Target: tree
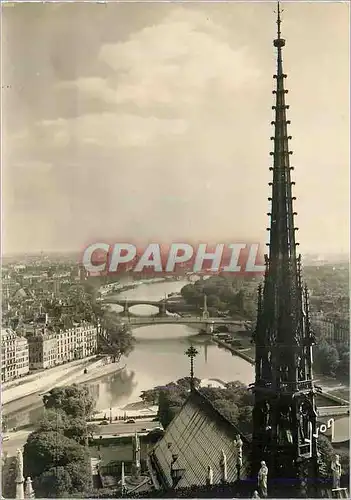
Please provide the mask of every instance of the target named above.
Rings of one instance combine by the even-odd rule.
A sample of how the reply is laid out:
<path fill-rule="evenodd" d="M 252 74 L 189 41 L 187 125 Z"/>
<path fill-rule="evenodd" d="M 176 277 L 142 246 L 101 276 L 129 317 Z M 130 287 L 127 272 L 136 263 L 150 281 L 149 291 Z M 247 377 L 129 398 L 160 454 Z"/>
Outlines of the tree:
<path fill-rule="evenodd" d="M 234 403 L 224 399 L 218 399 L 213 401 L 213 406 L 224 416 L 233 424 L 236 425 L 238 424 L 239 416 L 239 410 L 238 406 Z"/>
<path fill-rule="evenodd" d="M 240 312 L 244 312 L 245 300 L 245 295 L 242 289 L 237 294 L 235 298 L 235 301 L 238 308 Z"/>
<path fill-rule="evenodd" d="M 194 306 L 198 307 L 203 304 L 203 293 L 195 285 L 189 284 L 184 286 L 181 290 L 181 294 L 185 301 L 190 304 Z"/>
<path fill-rule="evenodd" d="M 247 405 L 249 406 L 243 406 L 239 408 L 239 411 L 238 426 L 243 433 L 246 434 L 251 434 L 252 432 L 252 406 Z"/>
<path fill-rule="evenodd" d="M 96 433 L 96 425 L 90 424 L 88 425 L 84 417 L 70 417 L 61 410 L 51 409 L 47 410 L 36 426 L 36 432 L 57 432 L 75 441 L 80 444 L 87 444 L 89 437 Z"/>
<path fill-rule="evenodd" d="M 183 388 L 187 391 L 189 391 L 191 386 L 191 378 L 189 375 L 188 377 L 184 377 L 180 379 L 177 380 L 176 383 L 179 387 Z M 196 388 L 200 386 L 201 381 L 202 380 L 195 377 L 193 379 L 194 387 Z"/>
<path fill-rule="evenodd" d="M 220 307 L 221 302 L 218 296 L 217 296 L 213 294 L 211 295 L 209 295 L 207 299 L 207 303 L 209 307 L 218 308 Z"/>
<path fill-rule="evenodd" d="M 195 379 L 195 383 L 199 391 L 208 399 L 212 402 L 213 406 L 231 422 L 239 427 L 243 432 L 247 433 L 251 432 L 252 418 L 253 397 L 245 385 L 238 381 L 230 382 L 224 388 L 198 387 L 200 384 L 200 379 Z M 190 376 L 177 380 L 177 383 L 170 383 L 165 386 L 154 388 L 149 396 L 154 398 L 158 397 L 159 409 L 159 418 L 164 427 L 166 428 L 182 406 L 189 395 L 190 381 Z M 145 391 L 141 396 L 146 400 L 149 391 Z"/>
<path fill-rule="evenodd" d="M 66 429 L 67 423 L 67 416 L 62 410 L 51 409 L 46 411 L 39 421 L 37 422 L 36 427 L 36 432 L 58 432 L 63 434 Z"/>
<path fill-rule="evenodd" d="M 146 403 L 154 405 L 158 404 L 159 397 L 160 393 L 160 391 L 158 387 L 148 390 L 144 391 L 141 392 L 140 398 Z"/>
<path fill-rule="evenodd" d="M 71 479 L 72 487 L 72 492 L 82 493 L 83 492 L 90 491 L 92 487 L 92 480 L 90 467 L 90 463 L 86 460 L 84 462 L 80 461 L 73 461 L 66 466 L 66 470 L 69 474 Z"/>
<path fill-rule="evenodd" d="M 159 394 L 159 411 L 158 413 L 159 419 L 162 424 L 165 429 L 172 420 L 184 403 L 186 399 L 189 394 L 188 390 L 183 387 L 177 385 L 173 383 L 166 386 L 162 388 Z"/>
<path fill-rule="evenodd" d="M 128 356 L 133 349 L 135 340 L 131 332 L 129 325 L 122 323 L 120 318 L 115 312 L 105 311 L 105 312 L 101 319 L 101 327 L 105 334 L 108 339 L 110 346 L 116 353 L 116 355 L 123 355 Z"/>
<path fill-rule="evenodd" d="M 77 452 L 82 459 L 85 457 L 86 451 L 83 447 L 79 445 L 74 441 L 66 437 L 60 433 L 51 431 L 52 432 L 34 432 L 30 434 L 24 447 L 24 467 L 26 472 L 25 476 L 36 477 L 52 467 L 57 466 L 63 466 L 69 464 L 68 452 L 70 456 L 77 456 L 71 446 L 78 448 Z"/>
<path fill-rule="evenodd" d="M 327 437 L 323 435 L 319 435 L 317 440 L 318 462 L 319 473 L 321 478 L 330 478 L 331 475 L 330 472 L 331 463 L 335 455 L 334 449 L 332 445 Z"/>
<path fill-rule="evenodd" d="M 61 466 L 51 468 L 44 472 L 37 478 L 35 478 L 33 484 L 35 492 L 37 497 L 48 498 L 64 498 L 68 496 L 72 489 L 72 483 L 70 475 L 66 468 Z"/>
<path fill-rule="evenodd" d="M 74 441 L 57 432 L 35 432 L 30 434 L 24 448 L 24 464 L 25 476 L 29 476 L 33 478 L 34 484 L 38 486 L 41 495 L 46 497 L 52 481 L 55 491 L 68 492 L 77 491 L 78 485 L 82 485 L 82 480 L 86 486 L 82 491 L 90 487 L 90 460 L 88 450 Z M 63 468 L 67 472 L 62 472 Z M 57 470 L 60 472 L 53 472 Z"/>
<path fill-rule="evenodd" d="M 316 345 L 315 358 L 315 362 L 322 374 L 334 376 L 339 365 L 339 355 L 337 350 L 334 345 L 329 344 L 324 338 Z"/>
<path fill-rule="evenodd" d="M 88 443 L 88 437 L 89 433 L 87 423 L 85 419 L 81 417 L 77 417 L 75 418 L 70 418 L 67 423 L 66 428 L 64 432 L 64 435 L 69 438 L 83 445 Z"/>
<path fill-rule="evenodd" d="M 75 384 L 71 386 L 56 387 L 50 390 L 48 394 L 44 395 L 43 400 L 45 409 L 53 409 L 60 410 L 72 417 L 82 417 L 86 419 L 90 417 L 93 413 L 95 405 L 94 399 L 90 393 L 87 386 L 79 386 Z"/>
<path fill-rule="evenodd" d="M 3 453 L 2 461 L 1 474 L 2 475 L 1 480 L 1 489 L 2 495 L 6 498 L 15 498 L 16 492 L 16 485 L 15 481 L 16 477 L 16 457 L 8 457 L 7 453 Z"/>
<path fill-rule="evenodd" d="M 160 393 L 165 391 L 166 393 L 170 392 L 175 391 L 175 393 L 183 393 L 185 398 L 190 388 L 190 377 L 186 377 L 181 379 L 176 382 L 169 383 L 164 386 L 156 386 L 155 388 L 148 390 L 142 392 L 140 398 L 145 402 L 152 404 L 157 404 L 159 399 Z M 198 379 L 194 379 L 196 384 L 202 382 Z M 189 379 L 189 384 L 187 383 L 186 379 Z"/>
<path fill-rule="evenodd" d="M 345 378 L 349 379 L 350 367 L 350 351 L 348 350 L 341 349 L 339 350 L 340 362 L 338 368 L 338 375 Z"/>

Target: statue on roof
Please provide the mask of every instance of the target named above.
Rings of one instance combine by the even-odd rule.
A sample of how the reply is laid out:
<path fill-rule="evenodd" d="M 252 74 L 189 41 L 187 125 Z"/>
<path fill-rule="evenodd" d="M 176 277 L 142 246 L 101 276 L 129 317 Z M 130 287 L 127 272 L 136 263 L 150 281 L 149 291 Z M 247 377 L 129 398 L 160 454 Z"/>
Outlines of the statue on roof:
<path fill-rule="evenodd" d="M 260 497 L 262 498 L 266 498 L 267 496 L 267 484 L 268 472 L 268 468 L 265 461 L 261 461 L 261 467 L 258 473 L 258 488 L 260 493 Z"/>
<path fill-rule="evenodd" d="M 213 485 L 213 470 L 211 466 L 208 466 L 207 471 L 207 476 L 206 481 L 207 485 Z"/>
<path fill-rule="evenodd" d="M 25 488 L 24 495 L 25 499 L 34 499 L 35 497 L 35 495 L 32 484 L 32 481 L 30 477 L 27 477 L 25 484 Z"/>
<path fill-rule="evenodd" d="M 235 443 L 236 447 L 236 462 L 238 477 L 238 479 L 240 479 L 240 475 L 243 462 L 243 456 L 242 452 L 243 448 L 243 442 L 240 435 L 238 435 L 237 434 Z"/>
<path fill-rule="evenodd" d="M 221 450 L 220 466 L 221 474 L 221 479 L 223 483 L 227 482 L 227 458 L 225 452 L 224 454 L 224 450 Z"/>
<path fill-rule="evenodd" d="M 15 479 L 16 485 L 16 499 L 21 500 L 25 499 L 24 498 L 24 486 L 23 465 L 23 454 L 21 449 L 18 449 L 16 455 L 16 481 Z"/>
<path fill-rule="evenodd" d="M 331 464 L 332 473 L 333 485 L 333 489 L 337 489 L 340 488 L 340 480 L 342 472 L 340 461 L 340 455 L 336 454 L 334 459 Z"/>

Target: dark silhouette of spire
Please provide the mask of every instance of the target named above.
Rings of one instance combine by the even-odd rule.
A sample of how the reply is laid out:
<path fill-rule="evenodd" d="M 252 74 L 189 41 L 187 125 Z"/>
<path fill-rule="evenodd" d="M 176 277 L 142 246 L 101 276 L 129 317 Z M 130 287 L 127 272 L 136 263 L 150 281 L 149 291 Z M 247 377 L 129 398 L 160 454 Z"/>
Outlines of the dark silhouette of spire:
<path fill-rule="evenodd" d="M 286 42 L 281 35 L 281 9 L 278 1 L 277 16 L 277 36 L 273 43 L 277 51 L 277 70 L 275 76 L 275 89 L 273 93 L 275 97 L 274 114 L 274 134 L 271 138 L 274 147 L 270 154 L 274 162 L 270 169 L 273 174 L 273 181 L 269 183 L 272 189 L 271 201 L 270 224 L 269 254 L 265 256 L 266 266 L 264 286 L 259 288 L 256 330 L 253 337 L 256 347 L 256 374 L 254 387 L 255 401 L 253 415 L 254 429 L 253 436 L 254 454 L 257 465 L 262 459 L 267 462 L 271 482 L 279 478 L 295 479 L 295 491 L 298 484 L 300 490 L 306 490 L 304 483 L 305 470 L 310 474 L 316 475 L 316 440 L 313 436 L 316 432 L 316 415 L 314 389 L 312 377 L 312 350 L 313 338 L 310 328 L 308 312 L 308 294 L 302 283 L 301 272 L 301 257 L 296 254 L 295 234 L 297 230 L 294 223 L 293 200 L 292 185 L 290 159 L 292 152 L 289 147 L 288 125 L 287 112 L 285 81 L 282 52 Z"/>

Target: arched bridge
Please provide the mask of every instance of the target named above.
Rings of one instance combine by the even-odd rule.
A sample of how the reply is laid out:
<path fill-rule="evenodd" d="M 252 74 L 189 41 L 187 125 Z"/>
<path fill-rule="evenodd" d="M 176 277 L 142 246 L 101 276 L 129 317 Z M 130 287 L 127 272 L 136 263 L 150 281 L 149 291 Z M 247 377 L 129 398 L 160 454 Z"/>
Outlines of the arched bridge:
<path fill-rule="evenodd" d="M 130 307 L 140 305 L 148 305 L 158 307 L 160 312 L 167 309 L 167 301 L 163 300 L 150 300 L 134 299 L 136 300 L 130 299 L 119 299 L 109 298 L 111 299 L 105 298 L 107 299 L 103 299 L 103 304 L 111 304 L 118 305 L 123 307 L 123 314 L 128 313 Z"/>

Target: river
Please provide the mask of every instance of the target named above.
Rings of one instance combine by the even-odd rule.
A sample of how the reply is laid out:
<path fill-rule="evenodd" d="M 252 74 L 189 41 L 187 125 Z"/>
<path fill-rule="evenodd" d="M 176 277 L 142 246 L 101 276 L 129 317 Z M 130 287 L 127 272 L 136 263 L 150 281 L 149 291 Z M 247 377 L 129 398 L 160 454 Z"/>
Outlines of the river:
<path fill-rule="evenodd" d="M 190 368 L 189 359 L 184 353 L 191 343 L 197 348 L 198 354 L 195 360 L 195 376 L 202 379 L 217 379 L 225 381 L 239 380 L 246 384 L 253 382 L 254 378 L 254 368 L 244 360 L 208 342 L 207 337 L 199 336 L 197 330 L 188 326 L 168 324 L 170 325 L 153 325 L 137 328 L 133 332 L 137 342 L 133 352 L 126 358 L 122 358 L 121 364 L 127 364 L 127 368 L 121 372 L 101 378 L 89 384 L 96 399 L 98 411 L 115 406 L 120 407 L 132 402 L 137 401 L 142 391 L 160 385 L 170 382 L 189 375 Z M 160 300 L 167 294 L 179 291 L 187 282 L 177 281 L 143 285 L 118 295 L 118 298 L 156 300 Z M 19 422 L 17 413 L 17 425 L 32 423 L 38 418 L 41 409 L 28 408 L 21 413 Z M 130 307 L 131 312 L 144 315 L 153 315 L 159 311 L 153 306 L 142 305 Z M 120 306 L 111 306 L 117 310 L 121 310 Z"/>

